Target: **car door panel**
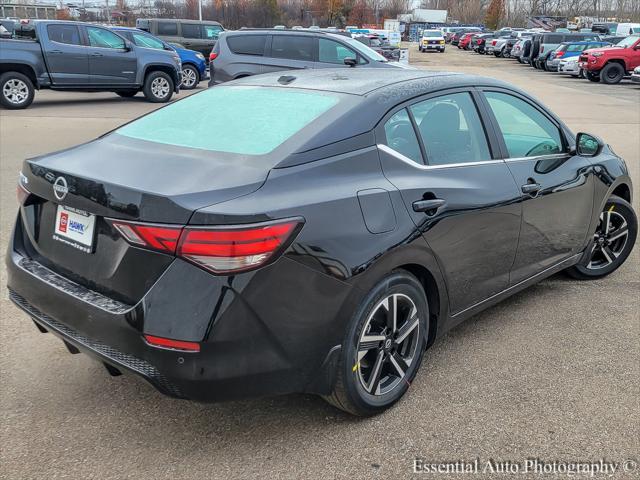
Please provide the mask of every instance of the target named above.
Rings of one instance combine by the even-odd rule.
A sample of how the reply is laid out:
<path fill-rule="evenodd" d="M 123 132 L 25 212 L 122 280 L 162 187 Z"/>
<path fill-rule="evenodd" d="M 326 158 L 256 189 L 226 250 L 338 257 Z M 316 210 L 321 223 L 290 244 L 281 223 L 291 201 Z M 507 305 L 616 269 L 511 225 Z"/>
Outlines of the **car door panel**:
<path fill-rule="evenodd" d="M 409 149 L 401 142 L 395 142 L 394 136 L 408 127 L 401 122 L 387 129 L 378 129 L 376 136 L 384 139 L 385 145 L 379 145 L 379 154 L 384 174 L 400 191 L 406 207 L 419 232 L 435 255 L 446 279 L 451 313 L 456 314 L 506 289 L 509 285 L 510 271 L 516 252 L 521 221 L 521 208 L 518 202 L 518 189 L 504 160 L 494 159 L 488 151 L 475 158 L 487 157 L 480 161 L 471 161 L 459 152 L 448 158 L 448 151 L 456 151 L 447 141 L 440 151 L 435 138 L 424 133 L 421 146 L 430 165 L 421 164 L 415 148 Z M 424 115 L 421 122 L 437 123 L 440 118 L 432 107 L 430 116 Z M 413 131 L 423 131 L 412 113 Z M 426 96 L 426 100 L 443 98 L 448 95 L 441 94 Z M 438 151 L 447 162 L 438 164 Z M 386 119 L 388 125 L 400 112 Z M 451 94 L 469 92 L 462 90 Z"/>
<path fill-rule="evenodd" d="M 89 83 L 89 61 L 88 48 L 84 44 L 80 30 L 76 25 L 62 24 L 52 24 L 47 26 L 48 42 L 43 50 L 50 75 L 54 85 L 64 86 L 85 85 Z"/>
<path fill-rule="evenodd" d="M 108 30 L 95 27 L 86 27 L 87 35 L 89 42 L 89 69 L 90 83 L 98 85 L 114 84 L 131 85 L 136 83 L 137 63 L 137 56 L 135 50 L 124 48 L 111 48 L 107 47 L 106 38 L 113 38 L 116 34 Z M 124 47 L 124 38 L 122 44 Z"/>
<path fill-rule="evenodd" d="M 519 244 L 510 279 L 511 284 L 518 283 L 567 258 L 580 252 L 584 246 L 593 209 L 594 184 L 590 159 L 566 153 L 568 149 L 563 130 L 554 120 L 525 98 L 506 91 L 486 91 L 485 98 L 497 131 L 500 132 L 501 124 L 505 131 L 504 136 L 499 135 L 507 165 L 513 176 L 519 189 L 520 202 L 522 206 L 522 223 Z M 502 110 L 497 100 L 512 102 L 533 120 L 549 129 L 555 128 L 558 136 L 545 138 L 543 133 L 537 133 L 537 126 L 532 124 L 522 126 L 530 133 L 518 136 L 510 135 L 506 130 L 519 128 L 517 122 L 525 117 L 507 119 L 506 110 Z"/>

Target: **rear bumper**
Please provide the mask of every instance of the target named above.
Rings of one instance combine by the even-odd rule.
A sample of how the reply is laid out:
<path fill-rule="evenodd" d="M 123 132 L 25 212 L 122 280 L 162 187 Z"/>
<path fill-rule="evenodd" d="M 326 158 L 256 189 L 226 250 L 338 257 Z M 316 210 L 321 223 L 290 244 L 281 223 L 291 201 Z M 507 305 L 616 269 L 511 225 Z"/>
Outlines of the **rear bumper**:
<path fill-rule="evenodd" d="M 285 256 L 273 264 L 260 270 L 229 277 L 217 277 L 179 259 L 175 260 L 136 305 L 127 305 L 69 280 L 26 256 L 21 247 L 21 229 L 19 221 L 6 256 L 8 286 L 11 300 L 40 326 L 85 353 L 112 367 L 139 375 L 165 395 L 205 402 L 298 392 L 327 394 L 332 388 L 336 348 L 342 341 L 344 327 L 341 310 L 350 290 L 347 284 L 315 271 Z M 200 352 L 189 352 L 153 347 L 146 343 L 143 334 L 200 343 Z"/>

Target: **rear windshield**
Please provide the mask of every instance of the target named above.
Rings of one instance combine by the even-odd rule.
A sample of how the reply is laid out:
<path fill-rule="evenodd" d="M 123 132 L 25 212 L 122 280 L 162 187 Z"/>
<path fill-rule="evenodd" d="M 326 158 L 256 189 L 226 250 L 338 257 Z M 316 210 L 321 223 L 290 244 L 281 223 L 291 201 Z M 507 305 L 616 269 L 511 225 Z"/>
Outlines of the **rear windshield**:
<path fill-rule="evenodd" d="M 314 120 L 337 104 L 339 100 L 337 95 L 325 92 L 296 90 L 274 87 L 232 86 L 217 86 L 169 105 L 120 128 L 115 133 L 128 137 L 158 143 L 214 151 L 247 155 L 261 155 L 268 154 Z"/>

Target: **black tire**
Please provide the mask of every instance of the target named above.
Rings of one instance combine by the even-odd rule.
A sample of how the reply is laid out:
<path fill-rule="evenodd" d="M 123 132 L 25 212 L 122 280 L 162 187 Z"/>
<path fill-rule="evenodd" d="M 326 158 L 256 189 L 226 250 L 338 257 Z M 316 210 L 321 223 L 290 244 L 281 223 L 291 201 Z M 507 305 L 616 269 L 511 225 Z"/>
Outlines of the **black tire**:
<path fill-rule="evenodd" d="M 396 270 L 376 284 L 363 300 L 348 325 L 337 370 L 336 381 L 333 392 L 323 398 L 336 407 L 357 416 L 371 416 L 382 412 L 392 406 L 406 393 L 420 366 L 425 350 L 425 338 L 429 325 L 429 308 L 422 285 L 414 276 L 403 270 Z M 377 345 L 360 351 L 368 353 L 360 358 L 358 350 L 364 333 L 385 337 L 380 328 L 388 329 L 389 316 L 385 311 L 384 301 L 393 304 L 389 298 L 396 298 L 398 318 L 412 318 L 410 332 L 398 345 L 393 339 L 404 330 L 398 326 L 395 334 L 386 333 L 386 340 L 364 341 L 368 345 Z M 392 359 L 402 355 L 402 348 L 413 355 L 408 365 L 404 362 L 400 370 L 405 367 L 404 375 L 400 375 L 393 362 L 400 366 L 401 362 Z M 379 368 L 378 382 L 373 378 L 379 356 L 385 359 Z M 410 314 L 414 307 L 418 313 L 414 316 Z M 407 340 L 411 343 L 408 348 L 404 345 Z M 410 319 L 401 324 L 408 326 Z M 365 383 L 370 385 L 369 391 Z"/>
<path fill-rule="evenodd" d="M 597 83 L 600 82 L 600 76 L 596 73 L 590 71 L 586 71 L 585 74 L 586 77 L 589 81 Z"/>
<path fill-rule="evenodd" d="M 35 91 L 33 84 L 29 78 L 23 74 L 18 72 L 6 72 L 0 76 L 0 104 L 7 109 L 25 109 L 33 102 Z"/>
<path fill-rule="evenodd" d="M 170 75 L 162 71 L 153 71 L 146 75 L 143 92 L 148 101 L 155 103 L 167 103 L 171 98 L 174 91 L 174 82 Z"/>
<path fill-rule="evenodd" d="M 606 64 L 600 73 L 600 79 L 602 83 L 609 84 L 617 84 L 623 79 L 625 74 L 625 70 L 623 66 L 618 63 L 613 62 Z"/>
<path fill-rule="evenodd" d="M 200 76 L 199 72 L 197 68 L 193 66 L 188 64 L 189 65 L 183 65 L 182 70 L 182 81 L 181 88 L 186 90 L 190 90 L 195 89 L 198 85 L 200 81 Z"/>
<path fill-rule="evenodd" d="M 138 90 L 121 90 L 115 92 L 117 95 L 123 98 L 130 98 L 135 96 L 138 92 Z"/>
<path fill-rule="evenodd" d="M 601 216 L 601 221 L 597 228 L 592 241 L 587 248 L 587 253 L 580 264 L 573 266 L 566 270 L 567 274 L 574 278 L 583 280 L 596 279 L 604 277 L 615 271 L 623 264 L 630 254 L 634 246 L 637 235 L 637 217 L 631 205 L 625 200 L 613 194 L 606 203 Z M 609 227 L 605 232 L 605 221 Z"/>

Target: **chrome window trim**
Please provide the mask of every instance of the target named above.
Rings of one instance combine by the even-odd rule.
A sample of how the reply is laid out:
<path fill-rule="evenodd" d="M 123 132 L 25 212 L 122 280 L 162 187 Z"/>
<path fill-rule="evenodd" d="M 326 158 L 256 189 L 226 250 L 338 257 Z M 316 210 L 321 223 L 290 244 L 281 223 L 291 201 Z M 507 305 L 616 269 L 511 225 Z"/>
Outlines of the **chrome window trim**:
<path fill-rule="evenodd" d="M 412 166 L 422 170 L 426 170 L 443 169 L 485 165 L 505 163 L 502 159 L 495 159 L 483 161 L 465 162 L 440 165 L 428 165 L 420 164 L 398 152 L 386 145 L 382 144 L 377 144 L 377 147 L 384 152 Z"/>
<path fill-rule="evenodd" d="M 571 156 L 569 153 L 562 153 L 558 154 L 541 155 L 528 157 L 514 157 L 503 159 L 507 162 L 516 162 L 534 160 L 536 161 L 548 159 L 558 159 L 567 158 Z"/>

